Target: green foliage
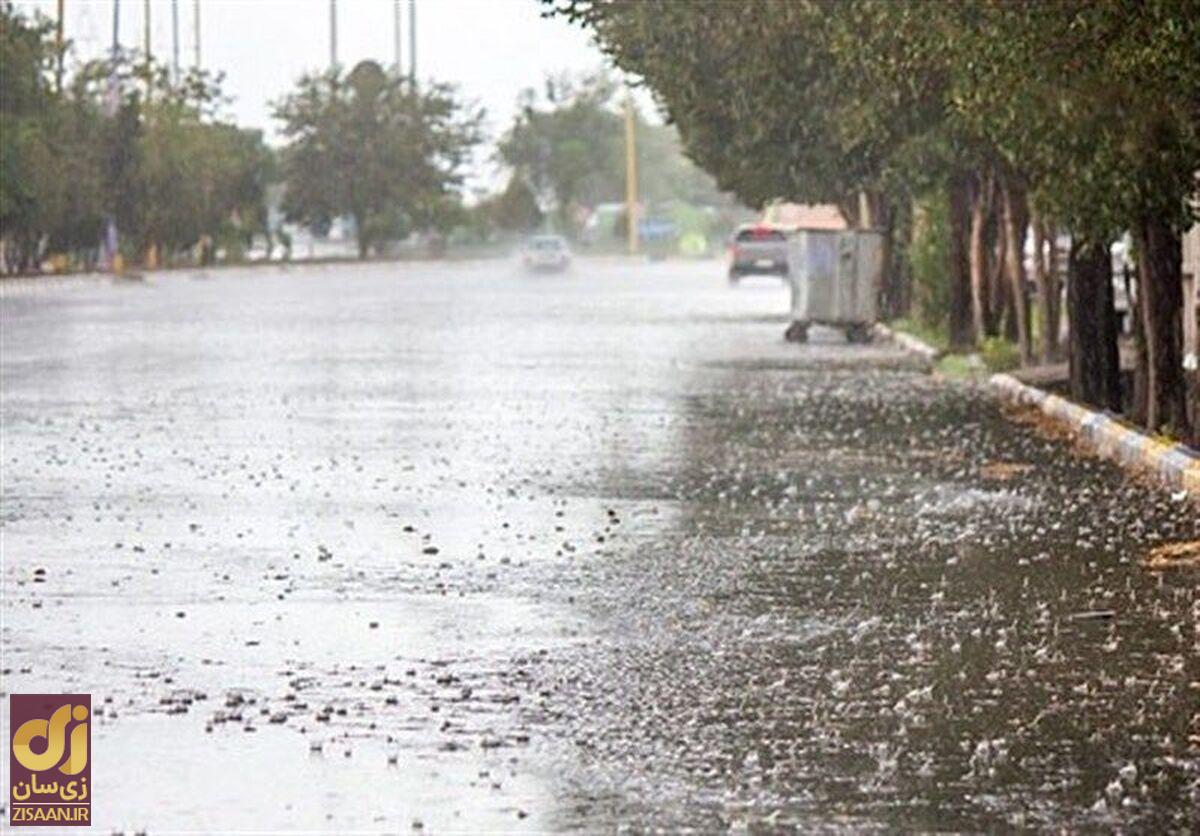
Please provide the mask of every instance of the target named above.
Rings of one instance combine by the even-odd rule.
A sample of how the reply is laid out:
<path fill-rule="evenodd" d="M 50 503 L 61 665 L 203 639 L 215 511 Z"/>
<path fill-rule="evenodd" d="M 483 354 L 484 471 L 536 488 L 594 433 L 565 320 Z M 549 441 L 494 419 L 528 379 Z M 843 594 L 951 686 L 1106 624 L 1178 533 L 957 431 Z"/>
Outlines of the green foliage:
<path fill-rule="evenodd" d="M 79 267 L 93 266 L 108 219 L 115 220 L 126 255 L 138 259 L 152 246 L 169 259 L 182 255 L 204 238 L 223 242 L 229 252 L 243 249 L 252 233 L 265 231 L 264 193 L 273 161 L 258 132 L 242 130 L 218 119 L 223 99 L 219 78 L 194 70 L 175 82 L 164 66 L 129 53 L 85 64 L 59 90 L 56 77 L 57 55 L 50 23 L 41 17 L 28 18 L 7 3 L 0 5 L 0 119 L 0 216 L 8 270 L 37 270 L 50 255 L 69 255 Z"/>
<path fill-rule="evenodd" d="M 912 240 L 908 249 L 912 281 L 913 311 L 917 319 L 925 328 L 941 330 L 940 343 L 946 342 L 945 332 L 950 308 L 950 295 L 947 275 L 950 245 L 949 212 L 948 202 L 943 192 L 934 192 L 915 201 Z"/>
<path fill-rule="evenodd" d="M 1005 209 L 1001 223 L 1011 249 L 1022 246 L 1029 195 L 1041 221 L 1071 231 L 1073 243 L 1100 250 L 1124 230 L 1158 243 L 1140 265 L 1146 338 L 1138 372 L 1148 424 L 1159 415 L 1183 428 L 1188 420 L 1180 361 L 1179 233 L 1193 221 L 1200 157 L 1200 20 L 1196 0 L 790 0 L 691 0 L 685 3 L 648 3 L 637 0 L 542 0 L 557 12 L 587 27 L 619 67 L 643 79 L 678 126 L 689 156 L 753 206 L 778 197 L 805 202 L 837 202 L 853 223 L 857 198 L 877 199 L 888 219 L 887 205 L 935 190 L 951 192 L 950 223 L 933 222 L 910 252 L 915 296 L 921 317 L 930 324 L 947 320 L 956 343 L 969 342 L 972 330 L 987 330 L 981 283 L 998 283 L 985 268 L 986 248 L 969 244 L 972 209 L 984 208 L 982 183 L 999 183 Z M 1071 388 L 1079 397 L 1096 399 L 1083 368 L 1113 362 L 1116 335 L 1102 328 L 1091 338 L 1106 345 L 1074 346 Z M 1013 259 L 1001 278 L 1025 357 L 1030 355 L 1027 322 L 1020 259 Z M 1094 300 L 1069 297 L 1068 318 L 1078 325 Z M 890 274 L 885 280 L 885 299 L 898 298 Z M 937 229 L 950 231 L 952 247 L 942 246 Z"/>
<path fill-rule="evenodd" d="M 548 78 L 540 95 L 531 89 L 522 94 L 520 113 L 498 142 L 497 157 L 512 173 L 514 178 L 528 185 L 540 205 L 552 215 L 558 228 L 574 234 L 581 208 L 625 200 L 625 123 L 616 83 L 604 73 L 575 77 L 564 74 Z M 649 123 L 634 110 L 640 200 L 651 205 L 675 201 L 706 205 L 728 204 L 729 198 L 718 191 L 714 179 L 685 157 L 675 127 Z"/>
<path fill-rule="evenodd" d="M 456 191 L 462 180 L 462 168 L 480 137 L 481 112 L 463 105 L 448 85 L 434 85 L 419 90 L 400 74 L 385 72 L 377 63 L 364 60 L 346 75 L 337 69 L 301 78 L 293 91 L 274 106 L 288 144 L 282 155 L 282 173 L 287 186 L 283 207 L 289 219 L 315 227 L 327 226 L 337 216 L 349 216 L 354 219 L 360 256 L 418 230 L 446 230 L 459 219 L 461 205 Z"/>
<path fill-rule="evenodd" d="M 519 114 L 497 144 L 498 159 L 511 169 L 516 178 L 526 183 L 541 205 L 553 214 L 560 228 L 574 231 L 574 212 L 581 206 L 620 199 L 624 178 L 623 128 L 621 119 L 611 106 L 617 88 L 606 76 L 587 76 L 577 80 L 564 75 L 547 79 L 541 97 L 531 88 L 522 94 Z"/>
<path fill-rule="evenodd" d="M 509 179 L 505 190 L 482 201 L 474 208 L 473 213 L 477 218 L 477 225 L 484 234 L 489 229 L 495 229 L 509 233 L 527 233 L 538 229 L 544 221 L 544 216 L 538 204 L 537 198 L 524 179 L 514 176 Z"/>
<path fill-rule="evenodd" d="M 937 373 L 945 377 L 965 379 L 979 379 L 986 376 L 986 367 L 977 355 L 953 354 L 947 354 L 939 359 L 933 368 Z"/>
<path fill-rule="evenodd" d="M 561 13 L 592 28 L 617 65 L 645 80 L 678 128 L 690 157 L 715 176 L 720 187 L 732 191 L 748 204 L 760 206 L 776 198 L 844 204 L 861 189 L 882 187 L 899 148 L 937 119 L 941 103 L 921 67 L 928 61 L 918 48 L 925 42 L 922 13 L 895 3 L 771 2 L 767 0 L 733 3 L 716 0 L 662 4 L 570 0 L 553 3 Z M 898 35 L 911 35 L 911 44 Z"/>
<path fill-rule="evenodd" d="M 981 341 L 979 352 L 984 364 L 988 370 L 994 373 L 1010 371 L 1017 368 L 1022 364 L 1018 346 L 1013 342 L 1002 337 L 987 337 Z"/>

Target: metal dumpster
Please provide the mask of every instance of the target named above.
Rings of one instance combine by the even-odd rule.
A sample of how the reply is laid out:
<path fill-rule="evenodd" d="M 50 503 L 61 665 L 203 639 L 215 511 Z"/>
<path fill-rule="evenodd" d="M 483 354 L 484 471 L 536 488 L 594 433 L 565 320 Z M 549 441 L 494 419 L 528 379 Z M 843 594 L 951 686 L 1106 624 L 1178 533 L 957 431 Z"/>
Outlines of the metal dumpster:
<path fill-rule="evenodd" d="M 803 342 L 807 340 L 809 326 L 814 323 L 842 328 L 849 342 L 868 342 L 877 313 L 877 301 L 882 276 L 883 234 L 875 231 L 846 231 L 798 230 L 790 236 L 788 244 L 789 282 L 792 290 L 791 309 L 792 322 L 786 334 L 788 341 Z"/>

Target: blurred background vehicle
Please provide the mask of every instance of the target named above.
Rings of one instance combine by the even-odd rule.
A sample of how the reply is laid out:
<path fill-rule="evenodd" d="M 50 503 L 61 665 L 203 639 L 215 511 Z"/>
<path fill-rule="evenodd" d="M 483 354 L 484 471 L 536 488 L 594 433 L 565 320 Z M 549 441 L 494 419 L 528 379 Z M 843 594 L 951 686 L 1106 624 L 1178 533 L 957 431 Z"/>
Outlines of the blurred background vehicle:
<path fill-rule="evenodd" d="M 521 260 L 524 267 L 529 270 L 558 272 L 566 269 L 570 264 L 571 256 L 566 240 L 561 235 L 539 235 L 528 239 L 521 248 Z"/>
<path fill-rule="evenodd" d="M 741 226 L 732 236 L 729 247 L 728 279 L 734 284 L 746 275 L 774 275 L 785 277 L 788 272 L 787 236 L 783 231 L 759 224 Z"/>

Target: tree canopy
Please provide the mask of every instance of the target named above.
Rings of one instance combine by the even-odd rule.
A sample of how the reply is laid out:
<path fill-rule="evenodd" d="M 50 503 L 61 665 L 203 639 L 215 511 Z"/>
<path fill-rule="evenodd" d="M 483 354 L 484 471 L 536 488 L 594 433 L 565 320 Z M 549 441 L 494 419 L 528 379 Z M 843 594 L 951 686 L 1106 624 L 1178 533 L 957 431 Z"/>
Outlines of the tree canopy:
<path fill-rule="evenodd" d="M 947 193 L 949 331 L 955 342 L 970 343 L 1011 328 L 1027 361 L 1033 356 L 1023 253 L 1029 226 L 1043 245 L 1056 228 L 1072 234 L 1075 265 L 1102 265 L 1111 239 L 1128 230 L 1138 244 L 1139 402 L 1131 410 L 1148 425 L 1188 436 L 1181 374 L 1179 234 L 1194 218 L 1191 203 L 1200 164 L 1200 19 L 1193 0 L 968 0 L 952 4 L 907 0 L 824 0 L 658 3 L 629 0 L 542 0 L 556 12 L 591 29 L 617 66 L 643 80 L 677 126 L 689 155 L 726 187 L 754 206 L 776 198 L 840 204 L 850 220 L 900 232 L 914 225 L 895 225 L 895 214 L 923 193 Z M 1096 325 L 1093 339 L 1111 344 L 1111 280 L 1082 269 L 1071 274 L 1084 290 L 1068 295 L 1068 318 L 1077 333 Z M 1111 380 L 1115 369 L 1092 375 L 1088 364 L 1115 363 L 1116 353 L 1084 342 L 1072 353 L 1072 390 L 1083 400 L 1109 405 L 1113 393 L 1090 388 L 1087 380 Z M 1046 277 L 1039 252 L 1035 264 L 1045 320 L 1059 291 Z"/>
<path fill-rule="evenodd" d="M 282 159 L 282 173 L 287 186 L 283 207 L 288 218 L 320 229 L 340 215 L 353 218 L 361 256 L 387 242 L 404 238 L 413 230 L 445 227 L 459 201 L 457 193 L 470 152 L 480 140 L 481 111 L 460 102 L 451 86 L 438 84 L 417 88 L 404 76 L 386 71 L 373 61 L 364 61 L 345 74 L 339 68 L 302 77 L 295 90 L 276 104 L 275 113 L 287 142 Z"/>
<path fill-rule="evenodd" d="M 619 85 L 606 72 L 575 76 L 561 74 L 547 78 L 542 93 L 529 89 L 522 94 L 520 111 L 497 143 L 498 160 L 533 191 L 541 207 L 555 218 L 560 229 L 574 233 L 575 209 L 625 199 L 625 133 Z M 674 127 L 650 122 L 634 109 L 639 179 L 639 197 L 650 204 L 675 200 L 712 205 L 727 203 L 712 177 L 686 158 Z"/>
<path fill-rule="evenodd" d="M 0 113 L 0 214 L 7 270 L 32 270 L 50 255 L 72 257 L 85 267 L 95 262 L 108 221 L 115 223 L 125 255 L 131 259 L 171 257 L 208 240 L 236 250 L 252 233 L 265 231 L 264 194 L 273 159 L 259 132 L 241 129 L 219 117 L 224 100 L 220 77 L 193 70 L 174 80 L 166 67 L 132 51 L 82 65 L 58 86 L 58 54 L 51 24 L 41 16 L 27 17 L 8 3 L 0 5 Z"/>

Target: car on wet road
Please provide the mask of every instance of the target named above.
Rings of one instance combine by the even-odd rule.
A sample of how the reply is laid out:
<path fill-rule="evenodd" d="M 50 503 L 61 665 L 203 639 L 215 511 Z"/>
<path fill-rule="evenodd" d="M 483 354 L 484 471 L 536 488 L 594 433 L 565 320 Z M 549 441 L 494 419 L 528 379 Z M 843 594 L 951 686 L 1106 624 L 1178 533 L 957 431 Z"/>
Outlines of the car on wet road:
<path fill-rule="evenodd" d="M 539 235 L 528 239 L 521 248 L 521 261 L 525 269 L 533 271 L 559 272 L 567 269 L 571 262 L 570 250 L 566 240 L 561 235 Z"/>
<path fill-rule="evenodd" d="M 788 274 L 788 254 L 787 235 L 784 230 L 761 224 L 747 224 L 739 228 L 731 238 L 728 251 L 728 278 L 731 283 L 737 283 L 742 277 L 750 275 L 773 275 L 784 277 Z"/>

